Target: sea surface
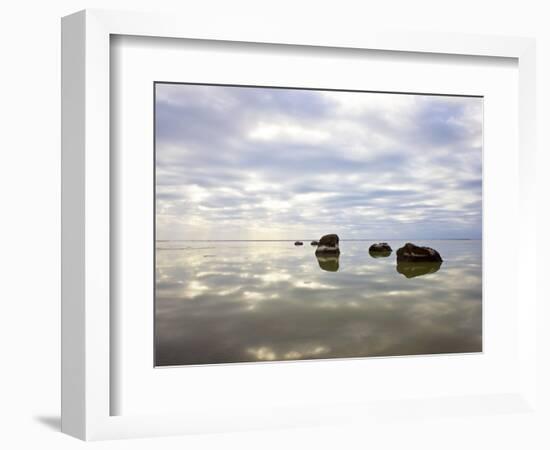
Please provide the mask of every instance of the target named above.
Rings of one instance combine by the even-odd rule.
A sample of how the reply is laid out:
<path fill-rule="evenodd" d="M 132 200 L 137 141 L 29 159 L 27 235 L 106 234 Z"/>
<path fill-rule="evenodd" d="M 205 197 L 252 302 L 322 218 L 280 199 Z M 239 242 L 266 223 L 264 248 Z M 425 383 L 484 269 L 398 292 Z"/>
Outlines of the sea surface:
<path fill-rule="evenodd" d="M 457 240 L 411 241 L 416 244 L 436 248 L 444 260 L 442 264 L 397 264 L 395 251 L 407 241 L 387 241 L 394 250 L 389 257 L 372 257 L 367 250 L 374 241 L 340 241 L 340 258 L 317 258 L 309 240 L 305 240 L 303 246 L 295 246 L 293 241 L 212 241 L 208 242 L 176 241 L 156 241 L 155 358 L 157 366 L 384 356 L 482 352 L 482 240 Z"/>

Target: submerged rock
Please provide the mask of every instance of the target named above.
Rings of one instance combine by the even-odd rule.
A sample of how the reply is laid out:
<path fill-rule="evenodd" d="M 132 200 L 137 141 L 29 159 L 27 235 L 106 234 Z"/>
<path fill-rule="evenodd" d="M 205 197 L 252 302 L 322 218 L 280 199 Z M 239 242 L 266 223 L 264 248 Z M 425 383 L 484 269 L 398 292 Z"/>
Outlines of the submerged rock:
<path fill-rule="evenodd" d="M 335 255 L 333 256 L 316 256 L 319 264 L 319 266 L 322 270 L 326 271 L 335 272 L 339 270 L 339 255 Z"/>
<path fill-rule="evenodd" d="M 404 246 L 397 250 L 397 262 L 441 262 L 443 261 L 439 253 L 435 250 L 429 247 L 423 247 L 417 246 L 411 243 L 406 243 Z"/>
<path fill-rule="evenodd" d="M 303 242 L 299 241 L 297 241 L 293 244 L 296 246 L 302 246 L 303 244 Z"/>
<path fill-rule="evenodd" d="M 371 245 L 369 248 L 369 253 L 372 257 L 376 258 L 381 257 L 386 257 L 390 256 L 392 252 L 392 248 L 386 243 L 378 243 Z"/>
<path fill-rule="evenodd" d="M 443 262 L 398 262 L 396 268 L 397 272 L 403 275 L 408 278 L 412 278 L 429 274 L 437 272 L 440 268 Z"/>
<path fill-rule="evenodd" d="M 315 240 L 313 242 L 312 240 L 310 244 L 313 246 L 318 246 L 319 244 L 319 242 Z"/>
<path fill-rule="evenodd" d="M 339 239 L 338 235 L 334 234 L 330 234 L 324 236 L 320 239 L 315 253 L 316 255 L 329 254 L 333 254 L 338 255 L 340 254 L 339 245 Z"/>

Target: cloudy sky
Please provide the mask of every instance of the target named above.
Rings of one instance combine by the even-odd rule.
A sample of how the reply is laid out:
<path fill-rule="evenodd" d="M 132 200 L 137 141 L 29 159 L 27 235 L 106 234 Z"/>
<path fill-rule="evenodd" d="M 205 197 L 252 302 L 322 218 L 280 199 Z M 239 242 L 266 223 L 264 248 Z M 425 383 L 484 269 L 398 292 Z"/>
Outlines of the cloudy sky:
<path fill-rule="evenodd" d="M 481 237 L 482 165 L 482 98 L 476 98 L 326 91 L 168 84 L 156 84 L 156 175 L 157 239 L 314 239 L 329 233 L 337 233 L 342 239 L 436 239 Z"/>

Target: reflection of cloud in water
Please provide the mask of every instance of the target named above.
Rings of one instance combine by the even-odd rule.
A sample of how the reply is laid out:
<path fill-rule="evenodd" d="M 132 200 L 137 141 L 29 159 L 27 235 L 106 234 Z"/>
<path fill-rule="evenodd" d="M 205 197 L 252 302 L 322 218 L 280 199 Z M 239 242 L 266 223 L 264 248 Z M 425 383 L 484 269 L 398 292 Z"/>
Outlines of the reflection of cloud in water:
<path fill-rule="evenodd" d="M 295 287 L 301 289 L 310 289 L 319 291 L 320 290 L 327 290 L 338 289 L 338 287 L 333 285 L 321 283 L 316 281 L 310 281 L 298 280 L 292 285 Z"/>
<path fill-rule="evenodd" d="M 185 294 L 182 296 L 189 298 L 194 298 L 199 296 L 206 291 L 208 291 L 208 287 L 205 285 L 195 280 L 191 280 L 193 281 L 190 281 L 186 289 L 185 290 Z M 183 284 L 183 282 L 178 280 L 178 284 Z"/>
<path fill-rule="evenodd" d="M 290 351 L 284 354 L 278 355 L 271 347 L 248 348 L 246 352 L 254 356 L 256 360 L 261 361 L 290 360 L 302 359 L 316 357 L 320 358 L 330 350 L 326 347 L 320 346 L 316 346 L 316 347 Z"/>
<path fill-rule="evenodd" d="M 244 291 L 243 293 L 243 297 L 247 300 L 264 300 L 266 297 L 266 295 L 262 293 L 258 292 Z"/>
<path fill-rule="evenodd" d="M 203 252 L 194 249 L 157 252 L 156 351 L 158 365 L 199 364 L 254 361 L 466 352 L 481 351 L 481 241 L 438 241 L 430 245 L 445 252 L 446 262 L 438 272 L 409 279 L 397 272 L 393 258 L 371 259 L 362 243 L 342 242 L 341 269 L 336 272 L 321 270 L 313 257 L 314 248 L 297 253 L 285 243 L 262 243 L 248 244 L 236 251 L 234 244 L 219 243 L 214 258 L 203 258 Z"/>
<path fill-rule="evenodd" d="M 223 296 L 230 295 L 234 294 L 241 290 L 241 288 L 242 287 L 239 286 L 235 287 L 223 290 L 217 291 L 217 295 L 219 296 Z"/>
<path fill-rule="evenodd" d="M 275 283 L 277 282 L 289 280 L 291 277 L 291 275 L 287 273 L 270 272 L 265 274 L 255 275 L 256 277 L 260 279 L 266 283 Z"/>

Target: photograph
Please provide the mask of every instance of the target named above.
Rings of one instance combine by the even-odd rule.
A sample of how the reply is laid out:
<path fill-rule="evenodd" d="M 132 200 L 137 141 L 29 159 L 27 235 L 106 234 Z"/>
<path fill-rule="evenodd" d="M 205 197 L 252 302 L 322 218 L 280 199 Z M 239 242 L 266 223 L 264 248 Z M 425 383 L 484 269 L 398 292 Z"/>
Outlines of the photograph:
<path fill-rule="evenodd" d="M 222 85 L 163 81 L 154 83 L 154 276 L 154 367 L 474 353 L 483 352 L 482 238 L 483 234 L 483 96 L 368 91 L 277 86 Z"/>

